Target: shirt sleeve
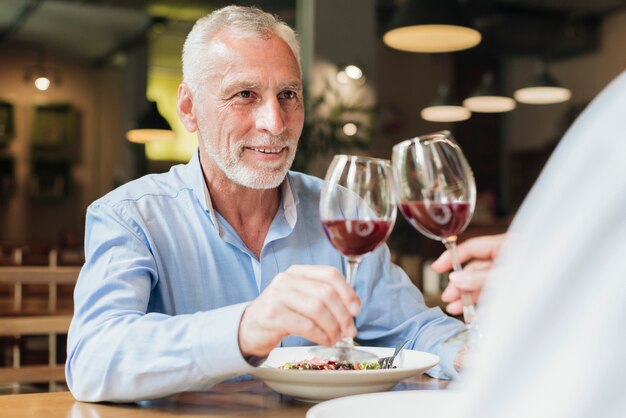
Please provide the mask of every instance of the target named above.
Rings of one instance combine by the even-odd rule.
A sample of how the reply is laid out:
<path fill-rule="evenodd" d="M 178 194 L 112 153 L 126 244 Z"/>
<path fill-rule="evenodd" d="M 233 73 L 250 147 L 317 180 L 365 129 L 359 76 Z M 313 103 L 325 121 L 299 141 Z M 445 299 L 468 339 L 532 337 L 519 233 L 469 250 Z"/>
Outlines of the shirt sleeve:
<path fill-rule="evenodd" d="M 448 338 L 462 331 L 465 327 L 462 322 L 445 314 L 438 307 L 430 308 L 425 305 L 423 296 L 419 290 L 411 281 L 403 270 L 391 262 L 388 246 L 384 245 L 362 260 L 357 272 L 356 289 L 364 308 L 356 321 L 358 329 L 358 340 L 364 345 L 393 347 L 399 341 L 410 340 L 408 348 L 432 353 L 440 356 L 440 363 L 427 373 L 436 378 L 456 378 L 458 374 L 452 364 L 462 342 L 444 343 Z"/>
<path fill-rule="evenodd" d="M 183 391 L 204 390 L 225 379 L 248 373 L 254 369 L 242 356 L 238 346 L 238 326 L 247 303 L 242 303 L 208 311 L 173 316 L 147 311 L 151 291 L 158 279 L 158 269 L 151 252 L 149 240 L 120 206 L 113 208 L 105 204 L 94 204 L 88 209 L 86 227 L 86 261 L 74 290 L 75 311 L 68 335 L 68 355 L 66 365 L 66 376 L 69 388 L 77 399 L 84 401 L 107 401 L 124 402 L 156 398 Z"/>

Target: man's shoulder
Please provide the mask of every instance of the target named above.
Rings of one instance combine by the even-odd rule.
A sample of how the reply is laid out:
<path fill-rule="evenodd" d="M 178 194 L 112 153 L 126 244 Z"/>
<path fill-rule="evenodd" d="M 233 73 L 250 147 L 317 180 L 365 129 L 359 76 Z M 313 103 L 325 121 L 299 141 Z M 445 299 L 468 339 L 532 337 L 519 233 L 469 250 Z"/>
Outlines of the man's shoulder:
<path fill-rule="evenodd" d="M 103 204 L 113 206 L 126 202 L 136 202 L 144 199 L 164 197 L 177 197 L 182 190 L 191 188 L 186 180 L 184 171 L 186 166 L 181 164 L 171 167 L 169 171 L 164 173 L 152 174 L 145 175 L 137 179 L 129 181 L 96 200 L 92 205 Z"/>

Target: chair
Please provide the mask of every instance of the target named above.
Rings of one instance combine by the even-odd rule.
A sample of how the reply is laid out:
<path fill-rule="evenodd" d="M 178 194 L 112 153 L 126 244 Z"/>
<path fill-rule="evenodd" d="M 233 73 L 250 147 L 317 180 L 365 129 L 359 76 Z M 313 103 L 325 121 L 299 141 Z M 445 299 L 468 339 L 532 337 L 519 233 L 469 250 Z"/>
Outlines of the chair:
<path fill-rule="evenodd" d="M 77 279 L 81 268 L 77 266 L 68 267 L 14 266 L 8 267 L 0 267 L 0 286 L 12 288 L 12 297 L 6 298 L 0 301 L 0 313 L 4 312 L 17 313 L 44 313 L 48 314 L 58 312 L 61 308 L 71 312 L 71 300 L 69 307 L 65 306 L 59 306 L 59 302 L 68 302 L 66 301 L 59 301 L 58 294 L 59 286 L 73 286 Z M 23 296 L 23 285 L 47 285 L 48 289 L 47 300 L 41 298 L 25 299 Z"/>
<path fill-rule="evenodd" d="M 67 334 L 72 316 L 72 298 L 59 299 L 58 287 L 64 285 L 73 287 L 80 272 L 80 267 L 10 266 L 12 267 L 0 267 L 0 286 L 10 288 L 9 297 L 4 296 L 0 302 L 0 337 L 4 351 L 4 362 L 0 362 L 0 385 L 13 384 L 13 392 L 18 391 L 20 383 L 31 383 L 48 382 L 51 391 L 56 389 L 56 382 L 65 382 L 63 361 L 58 356 L 63 350 L 58 349 L 58 336 Z M 27 285 L 47 286 L 47 295 L 39 293 L 32 295 L 22 293 L 22 288 Z M 29 364 L 41 362 L 41 356 L 47 350 L 47 364 Z M 47 336 L 47 345 L 41 339 L 34 336 Z M 27 365 L 24 359 L 29 360 Z"/>
<path fill-rule="evenodd" d="M 71 313 L 65 315 L 53 315 L 0 317 L 0 337 L 10 337 L 15 338 L 13 349 L 12 365 L 0 367 L 0 385 L 13 384 L 49 382 L 49 390 L 55 390 L 56 382 L 65 382 L 64 364 L 57 362 L 57 334 L 67 334 L 72 317 Z M 21 365 L 21 353 L 19 339 L 23 337 L 36 335 L 48 335 L 48 363 L 43 365 Z"/>

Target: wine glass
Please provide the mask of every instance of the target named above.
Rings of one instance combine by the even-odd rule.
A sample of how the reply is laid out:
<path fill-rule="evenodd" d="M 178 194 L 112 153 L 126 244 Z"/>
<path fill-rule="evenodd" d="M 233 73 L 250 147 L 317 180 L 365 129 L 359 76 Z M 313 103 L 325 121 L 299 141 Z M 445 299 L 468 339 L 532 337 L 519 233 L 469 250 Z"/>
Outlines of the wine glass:
<path fill-rule="evenodd" d="M 385 241 L 391 232 L 395 222 L 396 212 L 392 168 L 389 160 L 357 156 L 335 155 L 327 171 L 324 186 L 321 192 L 319 209 L 321 222 L 326 235 L 332 245 L 346 258 L 347 264 L 346 277 L 349 284 L 353 287 L 358 266 L 363 257 L 375 249 Z M 377 356 L 362 350 L 355 350 L 352 338 L 343 338 L 333 347 L 316 347 L 312 349 L 315 354 L 322 358 L 330 360 L 360 362 L 377 360 Z"/>
<path fill-rule="evenodd" d="M 432 239 L 442 241 L 450 254 L 454 271 L 461 271 L 461 267 L 456 250 L 457 236 L 464 231 L 470 220 L 474 210 L 476 197 L 476 188 L 473 173 L 461 149 L 449 131 L 441 131 L 401 142 L 395 145 L 392 152 L 392 162 L 396 188 L 396 193 L 400 210 L 409 223 L 424 235 Z M 463 316 L 466 327 L 465 331 L 452 338 L 467 340 L 480 335 L 474 321 L 475 307 L 468 292 L 460 292 L 463 305 Z"/>

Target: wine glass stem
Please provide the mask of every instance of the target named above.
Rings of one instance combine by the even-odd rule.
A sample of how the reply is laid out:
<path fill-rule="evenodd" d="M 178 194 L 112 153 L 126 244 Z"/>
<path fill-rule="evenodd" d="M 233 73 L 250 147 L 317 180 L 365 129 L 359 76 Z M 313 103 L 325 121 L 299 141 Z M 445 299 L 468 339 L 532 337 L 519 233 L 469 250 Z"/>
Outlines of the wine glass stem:
<path fill-rule="evenodd" d="M 461 299 L 463 306 L 463 316 L 465 324 L 471 324 L 474 318 L 475 314 L 475 307 L 473 302 L 469 293 L 461 290 L 460 293 Z M 458 272 L 462 270 L 462 267 L 459 261 L 456 244 L 456 240 L 452 240 L 446 241 L 444 243 L 450 254 L 454 272 Z"/>
<path fill-rule="evenodd" d="M 347 266 L 346 277 L 348 285 L 354 288 L 354 282 L 356 274 L 360 259 L 348 258 L 347 261 Z M 343 347 L 354 347 L 354 343 L 353 338 L 349 337 L 342 337 L 341 341 L 338 342 L 337 345 Z"/>

